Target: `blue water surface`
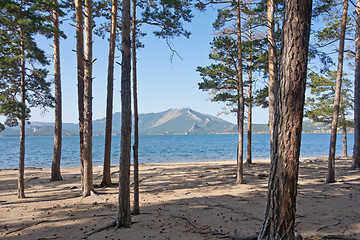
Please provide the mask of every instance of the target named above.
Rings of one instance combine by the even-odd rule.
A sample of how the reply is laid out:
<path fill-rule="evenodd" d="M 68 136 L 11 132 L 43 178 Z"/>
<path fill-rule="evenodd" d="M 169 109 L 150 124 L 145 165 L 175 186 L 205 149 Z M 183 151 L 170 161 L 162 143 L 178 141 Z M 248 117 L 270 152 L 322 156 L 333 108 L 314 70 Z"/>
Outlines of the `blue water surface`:
<path fill-rule="evenodd" d="M 217 135 L 146 135 L 140 136 L 139 159 L 139 163 L 157 163 L 180 162 L 211 161 L 218 160 L 235 160 L 237 147 L 238 135 L 233 134 Z M 46 136 L 44 137 L 26 137 L 25 167 L 31 167 L 50 168 L 52 160 L 53 146 L 54 141 L 52 136 Z M 302 134 L 301 155 L 303 157 L 324 156 L 328 155 L 330 134 Z M 13 137 L 0 138 L 0 169 L 18 167 L 19 147 L 19 138 Z M 63 136 L 61 167 L 75 167 L 80 165 L 79 154 L 79 136 Z M 269 158 L 270 147 L 269 138 L 269 134 L 254 134 L 252 141 L 252 155 L 254 160 L 259 159 Z M 103 161 L 104 147 L 104 136 L 93 136 L 93 165 L 102 165 Z M 112 141 L 112 164 L 118 164 L 120 156 L 120 136 L 113 136 Z M 337 156 L 342 154 L 342 134 L 338 134 L 336 152 Z M 352 155 L 353 141 L 353 134 L 348 134 L 348 152 Z M 246 134 L 245 137 L 244 152 L 246 157 Z"/>

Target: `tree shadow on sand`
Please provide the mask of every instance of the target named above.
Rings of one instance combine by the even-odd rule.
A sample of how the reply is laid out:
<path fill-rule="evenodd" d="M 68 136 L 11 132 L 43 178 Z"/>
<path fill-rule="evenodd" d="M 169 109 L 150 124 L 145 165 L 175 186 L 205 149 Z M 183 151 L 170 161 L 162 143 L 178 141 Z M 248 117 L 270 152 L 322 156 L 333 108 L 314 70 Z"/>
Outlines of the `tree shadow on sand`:
<path fill-rule="evenodd" d="M 141 173 L 140 200 L 141 214 L 132 217 L 133 225 L 128 229 L 120 229 L 116 231 L 112 228 L 87 236 L 91 232 L 114 221 L 117 215 L 117 188 L 97 188 L 100 197 L 90 197 L 83 199 L 79 196 L 79 189 L 71 187 L 79 185 L 79 178 L 70 175 L 63 175 L 65 181 L 57 182 L 46 182 L 42 175 L 32 182 L 28 193 L 29 199 L 1 202 L 1 214 L 13 214 L 15 208 L 20 208 L 23 215 L 3 218 L 1 225 L 0 237 L 4 239 L 122 239 L 209 239 L 242 237 L 256 234 L 260 229 L 266 204 L 268 164 L 254 164 L 245 167 L 245 179 L 247 183 L 242 185 L 235 185 L 235 164 L 200 164 L 190 165 L 182 164 L 170 168 L 157 165 Z M 331 235 L 340 236 L 344 239 L 360 239 L 360 233 L 358 199 L 360 199 L 360 171 L 349 170 L 346 160 L 339 160 L 337 166 L 338 182 L 329 185 L 324 182 L 326 169 L 322 159 L 305 159 L 300 166 L 296 229 L 305 239 L 325 239 Z M 119 178 L 116 172 L 113 176 L 113 181 Z M 10 192 L 2 190 L 2 195 Z"/>

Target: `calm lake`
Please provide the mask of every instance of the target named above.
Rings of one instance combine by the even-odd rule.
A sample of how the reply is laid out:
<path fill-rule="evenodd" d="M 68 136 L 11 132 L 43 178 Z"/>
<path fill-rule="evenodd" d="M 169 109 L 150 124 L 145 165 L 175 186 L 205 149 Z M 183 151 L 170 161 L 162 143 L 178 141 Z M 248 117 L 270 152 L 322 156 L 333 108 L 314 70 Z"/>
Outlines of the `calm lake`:
<path fill-rule="evenodd" d="M 192 162 L 197 161 L 230 160 L 235 160 L 236 156 L 237 142 L 238 136 L 234 134 L 227 134 L 225 135 L 146 135 L 140 136 L 139 159 L 140 163 Z M 52 159 L 53 149 L 53 136 L 47 136 L 45 137 L 26 137 L 26 144 L 25 167 L 31 167 L 50 168 Z M 330 134 L 302 134 L 301 157 L 325 156 L 328 155 L 328 151 L 330 138 Z M 19 144 L 19 138 L 15 137 L 5 137 L 0 139 L 0 169 L 18 167 Z M 80 165 L 79 161 L 79 140 L 78 136 L 64 136 L 62 150 L 62 167 L 75 167 Z M 253 146 L 253 160 L 259 159 L 269 158 L 270 145 L 269 140 L 269 134 L 254 134 L 252 142 Z M 104 150 L 104 136 L 93 136 L 93 162 L 94 166 L 102 165 Z M 112 145 L 112 164 L 118 164 L 120 155 L 120 136 L 113 136 Z M 342 155 L 342 134 L 338 134 L 336 155 Z M 351 156 L 353 145 L 353 134 L 348 134 L 348 152 Z M 246 157 L 246 143 L 245 141 L 244 151 Z"/>

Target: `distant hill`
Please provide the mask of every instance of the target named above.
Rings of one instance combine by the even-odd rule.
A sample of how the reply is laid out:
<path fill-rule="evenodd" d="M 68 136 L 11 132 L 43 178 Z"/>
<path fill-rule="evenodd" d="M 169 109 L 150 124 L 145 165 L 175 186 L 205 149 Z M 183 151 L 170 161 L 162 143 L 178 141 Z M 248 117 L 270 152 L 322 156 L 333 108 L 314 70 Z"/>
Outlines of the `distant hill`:
<path fill-rule="evenodd" d="M 54 124 L 50 123 L 41 123 L 37 122 L 33 124 L 27 124 L 25 130 L 27 136 L 53 136 L 54 134 Z M 0 137 L 5 136 L 20 136 L 19 132 L 20 132 L 18 125 L 17 127 L 10 128 L 6 128 L 4 131 L 0 132 Z M 74 133 L 64 130 L 63 131 L 63 136 L 68 136 L 75 135 Z"/>
<path fill-rule="evenodd" d="M 308 121 L 303 121 L 303 133 L 330 133 L 331 129 L 329 125 L 327 125 L 320 123 L 315 123 Z M 253 124 L 252 127 L 252 132 L 256 134 L 266 133 L 264 134 L 266 134 L 270 132 L 269 127 L 267 124 Z M 236 130 L 237 126 L 233 126 L 235 127 L 229 132 L 235 133 L 237 132 Z M 245 123 L 244 126 L 245 131 L 247 131 L 247 123 Z M 354 129 L 350 128 L 348 132 L 350 132 Z"/>
<path fill-rule="evenodd" d="M 141 135 L 190 134 L 204 134 L 237 133 L 237 126 L 220 118 L 210 115 L 201 113 L 188 108 L 183 108 L 181 109 L 170 109 L 164 112 L 156 113 L 139 114 L 139 132 Z M 54 134 L 54 123 L 38 122 L 33 122 L 26 125 L 26 136 L 49 136 Z M 328 133 L 330 129 L 329 126 L 317 123 L 313 123 L 308 121 L 304 121 L 303 126 L 303 133 Z M 105 126 L 106 118 L 93 120 L 93 135 L 103 135 L 105 131 Z M 78 124 L 72 123 L 63 123 L 63 135 L 78 135 Z M 120 134 L 121 130 L 121 114 L 118 112 L 113 114 L 113 134 Z M 253 133 L 269 133 L 269 128 L 267 124 L 253 124 Z M 19 127 L 14 127 L 12 128 L 7 128 L 2 132 L 0 132 L 0 136 L 19 136 Z M 245 124 L 244 129 L 247 130 L 247 124 Z"/>

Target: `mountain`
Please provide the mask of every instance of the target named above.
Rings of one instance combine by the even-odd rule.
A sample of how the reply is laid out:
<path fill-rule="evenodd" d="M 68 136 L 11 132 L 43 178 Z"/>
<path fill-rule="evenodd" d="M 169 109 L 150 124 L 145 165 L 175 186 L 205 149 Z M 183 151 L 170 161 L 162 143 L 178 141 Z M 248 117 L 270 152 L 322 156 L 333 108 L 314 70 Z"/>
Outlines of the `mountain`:
<path fill-rule="evenodd" d="M 201 113 L 188 108 L 184 108 L 180 109 L 170 109 L 166 111 L 158 113 L 139 114 L 139 133 L 142 135 L 151 135 L 174 134 L 198 134 L 221 133 L 225 133 L 228 129 L 232 128 L 234 124 L 213 116 Z M 113 134 L 120 134 L 121 124 L 121 113 L 114 113 L 113 118 Z M 105 126 L 105 118 L 94 121 L 94 133 L 104 134 Z"/>
<path fill-rule="evenodd" d="M 193 110 L 189 108 L 184 108 L 180 109 L 170 109 L 164 112 L 159 113 L 145 114 L 139 114 L 139 130 L 140 134 L 188 134 L 186 133 L 195 134 L 218 133 L 225 133 L 234 126 L 234 124 L 213 116 L 201 113 Z"/>
<path fill-rule="evenodd" d="M 144 135 L 180 134 L 201 134 L 222 133 L 226 133 L 235 126 L 233 124 L 217 117 L 201 113 L 188 108 L 183 108 L 181 109 L 170 109 L 164 112 L 156 113 L 139 114 L 139 134 Z M 26 132 L 27 136 L 53 135 L 54 129 L 54 123 L 36 122 L 32 122 L 26 125 Z M 93 120 L 93 135 L 103 135 L 105 131 L 106 118 Z M 64 135 L 78 135 L 78 124 L 72 123 L 63 123 L 63 131 Z M 121 114 L 118 112 L 113 114 L 113 134 L 120 134 L 121 130 Z M 2 132 L 0 132 L 0 136 L 19 136 L 19 127 L 14 127 L 12 128 L 7 128 Z"/>
<path fill-rule="evenodd" d="M 237 126 L 220 118 L 195 111 L 189 108 L 184 108 L 180 109 L 170 109 L 164 112 L 156 113 L 139 114 L 139 133 L 142 135 L 189 134 L 205 134 L 228 133 L 230 134 L 237 133 Z M 54 123 L 34 122 L 26 125 L 26 136 L 46 136 L 53 135 L 54 129 Z M 304 121 L 303 126 L 303 133 L 325 133 L 329 132 L 329 126 L 318 123 L 313 123 L 308 121 Z M 105 131 L 105 126 L 106 118 L 93 120 L 93 135 L 103 135 Z M 63 135 L 78 135 L 78 124 L 72 123 L 63 123 Z M 120 134 L 121 130 L 121 114 L 118 112 L 113 114 L 113 134 Z M 267 124 L 253 124 L 253 133 L 269 133 L 269 128 Z M 19 127 L 14 127 L 12 128 L 7 128 L 2 132 L 0 132 L 0 136 L 19 136 Z M 244 129 L 247 130 L 247 124 L 245 123 Z"/>

